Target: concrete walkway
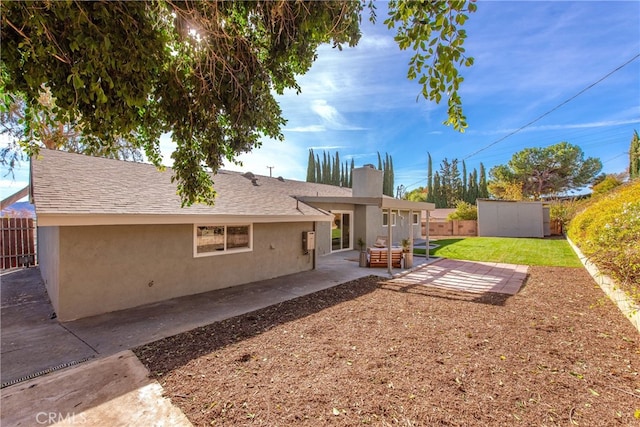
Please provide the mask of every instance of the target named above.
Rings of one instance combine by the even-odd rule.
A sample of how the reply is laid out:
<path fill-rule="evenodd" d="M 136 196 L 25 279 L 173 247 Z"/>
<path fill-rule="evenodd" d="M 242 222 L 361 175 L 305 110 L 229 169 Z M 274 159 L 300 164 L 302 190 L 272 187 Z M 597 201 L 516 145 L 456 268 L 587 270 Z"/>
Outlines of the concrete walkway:
<path fill-rule="evenodd" d="M 29 381 L 18 384 L 3 390 L 1 399 L 2 409 L 2 426 L 70 425 L 87 426 L 161 426 L 184 427 L 192 425 L 184 414 L 167 399 L 163 395 L 163 389 L 157 381 L 149 379 L 147 370 L 132 352 L 127 350 L 118 354 L 83 364 Z"/>
<path fill-rule="evenodd" d="M 348 251 L 320 258 L 316 270 L 216 291 L 185 297 L 65 323 L 50 318 L 53 311 L 36 267 L 1 276 L 2 284 L 1 374 L 2 381 L 0 425 L 102 425 L 105 421 L 110 425 L 190 425 L 182 413 L 161 397 L 162 391 L 158 383 L 147 378 L 148 372 L 129 349 L 166 337 L 308 294 L 365 276 L 374 275 L 389 278 L 385 285 L 405 289 L 428 286 L 448 287 L 463 292 L 489 292 L 516 293 L 526 276 L 526 267 L 447 260 L 427 260 L 414 256 L 414 268 L 407 270 L 394 269 L 390 278 L 385 269 L 360 268 L 357 263 L 358 251 Z M 44 417 L 53 417 L 43 424 Z"/>

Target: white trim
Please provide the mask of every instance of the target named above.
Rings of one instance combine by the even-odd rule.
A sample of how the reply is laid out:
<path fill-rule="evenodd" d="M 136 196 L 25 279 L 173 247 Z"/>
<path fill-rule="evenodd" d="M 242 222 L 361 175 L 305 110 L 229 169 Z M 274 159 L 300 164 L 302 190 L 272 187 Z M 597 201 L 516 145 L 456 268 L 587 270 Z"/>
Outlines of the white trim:
<path fill-rule="evenodd" d="M 397 212 L 392 210 L 389 211 L 391 211 L 392 227 L 395 227 L 397 224 Z M 387 220 L 387 224 L 385 224 L 385 219 L 384 221 L 385 216 L 389 216 L 387 215 L 389 214 L 383 211 L 382 225 L 383 227 L 387 227 L 388 225 L 388 218 Z"/>
<path fill-rule="evenodd" d="M 194 258 L 198 258 L 212 256 L 226 255 L 253 251 L 253 224 L 249 223 L 227 223 L 223 224 L 217 223 L 216 224 L 208 223 L 205 224 L 200 223 L 196 224 L 193 224 L 193 254 Z M 197 231 L 198 227 L 224 227 L 224 249 L 220 251 L 210 252 L 198 253 L 197 248 Z M 226 249 L 227 242 L 226 240 L 227 234 L 227 226 L 245 226 L 249 227 L 249 248 Z"/>
<path fill-rule="evenodd" d="M 38 220 L 38 226 L 82 226 L 105 225 L 145 225 L 174 224 L 213 223 L 260 223 L 305 222 L 330 222 L 334 219 L 332 215 L 313 215 L 305 216 L 301 215 L 291 216 L 261 215 L 194 215 L 186 214 L 182 215 L 142 214 L 138 215 L 126 214 L 47 214 L 39 213 L 36 207 L 36 216 Z"/>
<path fill-rule="evenodd" d="M 341 248 L 333 251 L 333 238 L 330 234 L 331 248 L 332 253 L 344 251 L 353 250 L 354 240 L 353 234 L 354 226 L 354 211 L 350 210 L 331 210 L 331 214 L 345 214 L 349 214 L 349 244 L 347 248 Z M 331 227 L 330 232 L 331 233 L 333 229 Z"/>
<path fill-rule="evenodd" d="M 413 212 L 412 215 L 412 220 L 411 224 L 414 225 L 420 225 L 421 213 L 419 212 Z"/>

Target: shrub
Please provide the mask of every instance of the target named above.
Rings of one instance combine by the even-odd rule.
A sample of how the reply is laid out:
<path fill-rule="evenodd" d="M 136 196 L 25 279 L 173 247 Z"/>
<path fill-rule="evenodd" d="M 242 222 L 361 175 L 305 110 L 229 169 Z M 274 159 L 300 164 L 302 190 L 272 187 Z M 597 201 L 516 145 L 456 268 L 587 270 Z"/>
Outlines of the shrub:
<path fill-rule="evenodd" d="M 456 204 L 456 211 L 448 215 L 447 220 L 477 220 L 477 208 L 476 206 L 464 201 L 458 201 Z"/>
<path fill-rule="evenodd" d="M 570 199 L 572 200 L 555 201 L 549 202 L 550 214 L 550 220 L 557 220 L 561 222 L 565 230 L 569 223 L 579 210 L 583 208 L 585 204 L 585 200 Z"/>
<path fill-rule="evenodd" d="M 569 236 L 589 259 L 603 271 L 614 279 L 628 292 L 637 296 L 637 288 L 640 284 L 640 180 L 635 181 L 615 188 L 610 192 L 594 200 L 583 210 L 576 215 L 571 222 L 568 231 Z"/>
<path fill-rule="evenodd" d="M 606 175 L 604 179 L 600 182 L 592 187 L 593 194 L 596 195 L 604 194 L 609 192 L 613 189 L 619 186 L 623 183 L 619 178 L 613 175 Z"/>

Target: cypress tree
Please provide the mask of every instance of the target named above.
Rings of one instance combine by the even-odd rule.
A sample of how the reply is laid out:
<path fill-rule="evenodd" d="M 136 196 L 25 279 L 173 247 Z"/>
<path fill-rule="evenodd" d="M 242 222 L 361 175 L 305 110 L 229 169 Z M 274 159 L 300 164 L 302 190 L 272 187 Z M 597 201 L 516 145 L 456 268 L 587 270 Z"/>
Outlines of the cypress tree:
<path fill-rule="evenodd" d="M 313 151 L 313 149 L 309 149 L 309 153 L 306 182 L 316 182 L 315 177 L 316 170 L 315 165 L 315 159 Z"/>
<path fill-rule="evenodd" d="M 353 174 L 353 170 L 355 167 L 354 160 L 352 157 L 351 161 L 349 177 L 349 182 L 348 187 L 351 188 L 352 188 L 353 181 L 352 183 Z"/>
<path fill-rule="evenodd" d="M 389 156 L 389 195 L 393 197 L 393 196 L 395 189 L 395 173 L 393 170 L 393 157 Z"/>
<path fill-rule="evenodd" d="M 477 171 L 474 167 L 473 172 L 469 173 L 469 190 L 467 196 L 467 202 L 473 205 L 475 205 L 478 194 Z"/>
<path fill-rule="evenodd" d="M 377 152 L 378 160 L 378 170 L 383 170 L 383 166 L 381 156 L 379 152 Z"/>
<path fill-rule="evenodd" d="M 323 151 L 322 175 L 322 183 L 326 184 L 330 184 L 331 175 L 330 174 L 330 169 L 327 158 L 327 154 L 326 151 Z"/>
<path fill-rule="evenodd" d="M 637 130 L 634 133 L 631 143 L 629 151 L 630 164 L 629 167 L 629 175 L 630 179 L 640 178 L 640 139 Z"/>
<path fill-rule="evenodd" d="M 322 183 L 322 172 L 321 165 L 319 157 L 320 156 L 316 154 L 315 169 L 316 167 L 316 177 L 315 182 L 318 183 Z"/>
<path fill-rule="evenodd" d="M 434 174 L 433 185 L 434 198 L 435 208 L 446 208 L 446 198 L 443 197 L 439 173 L 437 170 Z"/>
<path fill-rule="evenodd" d="M 478 198 L 487 198 L 489 197 L 489 193 L 487 183 L 486 172 L 483 163 L 480 163 L 480 170 L 479 183 Z"/>
<path fill-rule="evenodd" d="M 461 199 L 468 202 L 468 190 L 467 171 L 465 162 L 463 159 L 462 164 L 462 180 Z"/>
<path fill-rule="evenodd" d="M 433 175 L 432 164 L 432 159 L 430 153 L 428 153 L 428 159 L 427 182 L 427 196 L 426 201 L 432 203 L 436 202 L 435 201 L 434 194 Z"/>

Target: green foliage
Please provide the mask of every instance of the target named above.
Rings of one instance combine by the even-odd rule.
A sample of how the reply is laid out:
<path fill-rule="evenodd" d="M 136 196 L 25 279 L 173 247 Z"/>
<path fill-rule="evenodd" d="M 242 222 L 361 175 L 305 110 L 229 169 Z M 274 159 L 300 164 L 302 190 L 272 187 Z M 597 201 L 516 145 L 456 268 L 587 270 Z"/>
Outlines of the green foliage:
<path fill-rule="evenodd" d="M 305 181 L 352 188 L 352 172 L 355 167 L 354 158 L 341 164 L 340 157 L 338 152 L 332 157 L 330 153 L 323 151 L 323 159 L 321 163 L 318 154 L 314 153 L 313 149 L 310 149 L 308 158 L 307 177 Z M 394 185 L 393 161 L 391 156 L 387 152 L 383 162 L 379 152 L 378 156 L 383 173 L 383 193 L 393 197 Z"/>
<path fill-rule="evenodd" d="M 477 220 L 477 207 L 465 201 L 460 200 L 456 204 L 456 211 L 448 215 L 447 220 Z"/>
<path fill-rule="evenodd" d="M 574 199 L 569 200 L 553 201 L 549 203 L 550 213 L 550 220 L 557 220 L 561 222 L 565 230 L 571 220 L 575 215 L 584 205 L 586 201 Z"/>
<path fill-rule="evenodd" d="M 482 197 L 487 198 L 488 194 L 486 182 L 486 175 L 484 171 L 484 166 L 480 162 L 480 176 L 475 168 L 467 175 L 466 163 L 462 161 L 462 175 L 458 169 L 459 159 L 452 159 L 450 162 L 446 157 L 441 163 L 440 170 L 433 174 L 432 159 L 430 153 L 428 153 L 427 188 L 427 202 L 435 203 L 437 208 L 450 208 L 455 206 L 458 200 L 463 200 L 471 204 L 475 204 L 477 199 Z"/>
<path fill-rule="evenodd" d="M 619 186 L 623 183 L 621 179 L 614 175 L 608 174 L 598 183 L 592 187 L 592 191 L 594 195 L 599 195 L 604 194 Z"/>
<path fill-rule="evenodd" d="M 432 159 L 430 153 L 426 153 L 428 154 L 428 158 L 427 181 L 427 197 L 426 201 L 432 203 L 434 203 L 435 200 L 434 195 L 434 188 L 433 179 L 434 181 L 433 172 Z"/>
<path fill-rule="evenodd" d="M 488 198 L 489 196 L 488 184 L 487 179 L 486 170 L 483 164 L 484 163 L 480 163 L 480 170 L 478 198 Z"/>
<path fill-rule="evenodd" d="M 492 170 L 494 178 L 488 184 L 489 191 L 493 197 L 503 200 L 524 200 L 523 191 L 523 183 L 513 178 L 496 178 L 502 175 L 500 171 L 500 167 L 497 167 Z"/>
<path fill-rule="evenodd" d="M 456 202 L 462 198 L 463 191 L 462 182 L 459 169 L 458 168 L 458 159 L 453 159 L 450 161 L 445 157 L 441 163 L 440 173 L 442 197 L 444 198 L 446 207 L 451 207 L 455 206 Z"/>
<path fill-rule="evenodd" d="M 628 184 L 620 186 L 589 203 L 587 207 L 575 216 L 571 222 L 568 231 L 568 235 L 578 246 L 584 254 L 602 270 L 622 285 L 631 286 L 640 286 L 640 180 L 636 180 Z"/>
<path fill-rule="evenodd" d="M 420 2 L 404 0 L 391 0 L 389 4 L 389 17 L 384 23 L 390 28 L 397 28 L 395 39 L 401 49 L 411 48 L 416 52 L 409 62 L 408 79 L 418 79 L 422 87 L 422 96 L 431 101 L 440 102 L 443 94 L 448 94 L 448 118 L 444 124 L 453 125 L 454 129 L 462 131 L 466 128 L 466 117 L 462 114 L 460 98 L 458 94 L 459 85 L 464 80 L 457 71 L 458 67 L 468 67 L 474 64 L 473 58 L 467 57 L 463 46 L 467 33 L 461 28 L 468 18 L 468 13 L 474 12 L 477 7 L 474 1 L 458 1 L 452 2 L 436 1 Z"/>
<path fill-rule="evenodd" d="M 630 161 L 629 166 L 629 177 L 632 179 L 640 178 L 640 139 L 637 131 L 635 131 L 630 145 L 629 156 Z"/>
<path fill-rule="evenodd" d="M 527 148 L 514 154 L 507 165 L 498 165 L 491 169 L 490 176 L 494 188 L 505 188 L 514 183 L 520 183 L 522 187 L 522 198 L 532 197 L 538 199 L 544 195 L 553 195 L 582 187 L 590 183 L 602 168 L 602 164 L 599 159 L 591 158 L 584 159 L 584 155 L 580 147 L 564 142 L 542 148 Z"/>
<path fill-rule="evenodd" d="M 308 71 L 315 59 L 318 45 L 329 42 L 339 49 L 344 45 L 354 46 L 359 40 L 363 1 L 294 2 L 288 1 L 203 1 L 199 2 L 141 1 L 80 2 L 68 0 L 51 2 L 1 2 L 2 38 L 0 87 L 4 106 L 17 97 L 25 100 L 24 133 L 28 135 L 38 131 L 33 118 L 49 114 L 47 121 L 72 124 L 96 146 L 108 150 L 122 138 L 145 150 L 148 158 L 160 165 L 159 137 L 168 132 L 177 146 L 173 155 L 175 180 L 184 205 L 198 202 L 213 203 L 215 193 L 210 172 L 216 172 L 224 161 L 235 162 L 236 156 L 260 146 L 262 138 L 284 139 L 281 129 L 285 121 L 273 94 L 282 94 L 288 87 L 300 91 L 295 77 Z M 457 91 L 462 80 L 457 68 L 473 65 L 473 59 L 464 56 L 463 43 L 467 35 L 461 28 L 476 5 L 470 1 L 448 2 L 443 0 L 430 2 L 392 1 L 385 25 L 397 28 L 396 39 L 402 49 L 411 48 L 417 52 L 409 63 L 409 78 L 418 78 L 424 98 L 439 102 L 444 94 L 448 97 L 449 123 L 461 131 L 466 125 Z M 38 101 L 43 91 L 49 91 L 55 104 L 53 108 L 44 108 Z M 25 141 L 23 148 L 27 154 L 36 153 L 39 147 Z M 371 4 L 371 17 L 375 17 L 375 6 Z"/>
<path fill-rule="evenodd" d="M 403 199 L 416 202 L 426 202 L 427 200 L 427 189 L 424 187 L 419 187 L 417 188 L 404 194 Z"/>
<path fill-rule="evenodd" d="M 352 178 L 351 174 L 354 167 L 353 158 L 350 167 L 347 161 L 342 165 L 337 151 L 332 159 L 330 154 L 323 151 L 323 162 L 320 163 L 318 155 L 314 153 L 313 149 L 309 149 L 309 153 L 306 182 L 312 182 L 321 183 L 338 186 L 351 187 L 352 183 Z"/>

